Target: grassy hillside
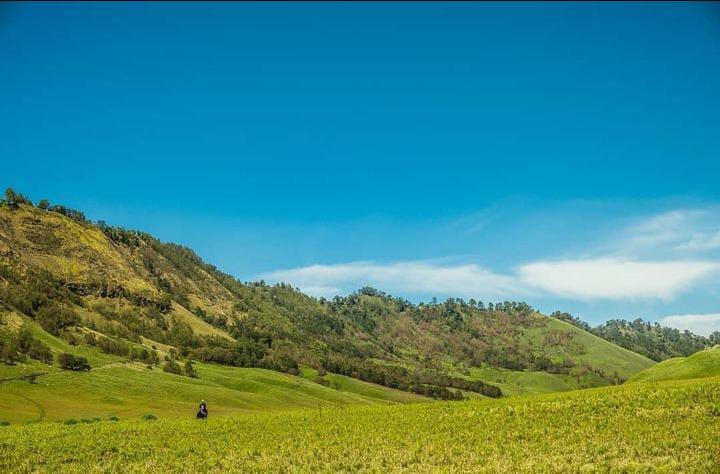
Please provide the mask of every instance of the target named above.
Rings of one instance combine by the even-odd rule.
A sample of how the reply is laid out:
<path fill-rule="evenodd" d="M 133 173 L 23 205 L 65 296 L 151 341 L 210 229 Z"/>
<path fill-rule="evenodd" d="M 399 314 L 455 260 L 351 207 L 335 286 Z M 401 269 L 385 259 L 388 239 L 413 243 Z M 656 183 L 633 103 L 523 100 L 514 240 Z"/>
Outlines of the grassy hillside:
<path fill-rule="evenodd" d="M 566 334 L 569 338 L 576 351 L 572 356 L 579 364 L 586 364 L 602 371 L 606 374 L 611 374 L 626 379 L 636 373 L 653 365 L 653 361 L 646 357 L 616 345 L 588 332 L 578 328 L 566 322 L 553 318 L 549 318 L 542 331 L 531 329 L 525 331 L 529 338 L 534 341 L 535 345 L 547 343 L 546 335 L 553 332 Z M 558 345 L 559 350 L 555 357 L 561 357 L 566 349 L 563 345 Z"/>
<path fill-rule="evenodd" d="M 286 471 L 363 472 L 679 472 L 704 473 L 717 471 L 719 424 L 714 421 L 720 414 L 720 378 L 653 384 L 641 383 L 559 394 L 454 403 L 440 402 L 421 404 L 265 413 L 212 419 L 205 422 L 177 420 L 101 422 L 68 426 L 54 422 L 1 428 L 0 469 L 6 472 L 53 471 L 73 472 L 98 471 L 128 471 L 199 472 L 203 471 L 272 472 Z"/>
<path fill-rule="evenodd" d="M 299 376 L 301 366 L 332 374 L 317 381 L 324 385 L 351 388 L 359 380 L 435 398 L 456 399 L 473 394 L 496 397 L 515 394 L 600 386 L 617 383 L 650 366 L 652 362 L 561 321 L 541 315 L 526 304 L 513 302 L 486 303 L 451 298 L 442 303 L 414 304 L 371 288 L 329 301 L 310 297 L 285 284 L 242 283 L 207 263 L 186 247 L 161 242 L 148 234 L 87 221 L 81 213 L 45 203 L 40 209 L 23 200 L 15 205 L 0 205 L 0 362 L 32 364 L 39 360 L 51 361 L 56 369 L 63 352 L 86 358 L 93 369 L 121 359 L 192 376 L 188 362 L 273 370 Z"/>
<path fill-rule="evenodd" d="M 655 382 L 659 381 L 688 379 L 720 376 L 720 348 L 708 349 L 696 353 L 688 357 L 680 357 L 669 359 L 637 374 L 628 381 L 631 382 Z"/>
<path fill-rule="evenodd" d="M 43 342 L 57 352 L 72 352 L 87 358 L 93 368 L 88 372 L 62 370 L 31 359 L 11 365 L 0 364 L 0 421 L 19 422 L 75 419 L 116 416 L 123 418 L 135 418 L 149 413 L 162 417 L 192 418 L 201 399 L 207 400 L 214 416 L 224 416 L 255 411 L 326 407 L 352 404 L 405 403 L 429 400 L 421 396 L 357 380 L 339 385 L 324 386 L 296 376 L 259 368 L 242 368 L 200 363 L 194 365 L 199 379 L 167 373 L 157 367 L 102 352 L 96 348 L 82 345 L 73 347 L 62 339 L 48 334 L 31 321 L 14 314 L 12 320 L 15 325 L 26 324 Z M 31 384 L 25 377 L 31 374 L 39 374 Z"/>
<path fill-rule="evenodd" d="M 342 375 L 330 373 L 326 373 L 320 376 L 317 370 L 310 368 L 303 368 L 300 375 L 304 378 L 341 392 L 354 394 L 375 401 L 398 402 L 404 403 L 411 402 L 429 401 L 430 399 L 410 393 L 397 390 L 390 389 L 381 385 L 366 382 Z"/>
<path fill-rule="evenodd" d="M 487 381 L 501 388 L 504 394 L 510 396 L 527 394 L 555 392 L 610 385 L 611 381 L 606 376 L 615 377 L 621 381 L 653 365 L 654 362 L 645 357 L 615 345 L 563 321 L 549 318 L 546 325 L 538 328 L 530 328 L 523 331 L 523 341 L 531 348 L 540 347 L 543 352 L 556 362 L 560 362 L 570 357 L 580 364 L 594 369 L 590 370 L 577 369 L 566 373 L 552 373 L 535 370 L 525 370 L 521 371 L 487 366 L 473 367 L 457 370 L 456 374 L 474 379 Z M 572 341 L 572 344 L 555 344 L 547 340 L 553 339 L 558 333 Z M 605 376 L 601 376 L 594 370 L 601 371 Z"/>
<path fill-rule="evenodd" d="M 16 423 L 28 421 L 103 418 L 117 416 L 122 419 L 134 419 L 149 413 L 161 417 L 193 418 L 201 398 L 208 401 L 212 416 L 225 416 L 256 411 L 327 407 L 354 404 L 368 404 L 421 401 L 427 399 L 411 394 L 354 380 L 352 386 L 326 387 L 299 377 L 263 369 L 226 367 L 214 365 L 197 364 L 198 379 L 165 373 L 138 363 L 111 363 L 88 372 L 54 371 L 36 378 L 35 383 L 19 380 L 0 383 L 0 420 Z"/>

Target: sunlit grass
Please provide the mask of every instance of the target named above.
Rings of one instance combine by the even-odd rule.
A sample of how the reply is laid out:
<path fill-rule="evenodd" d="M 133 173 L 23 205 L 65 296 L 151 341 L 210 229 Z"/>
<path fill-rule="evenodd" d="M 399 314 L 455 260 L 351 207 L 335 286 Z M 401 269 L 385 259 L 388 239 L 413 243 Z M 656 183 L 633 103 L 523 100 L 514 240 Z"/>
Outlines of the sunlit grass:
<path fill-rule="evenodd" d="M 292 471 L 340 471 L 481 472 L 556 471 L 575 472 L 640 471 L 681 472 L 717 472 L 720 429 L 720 378 L 699 381 L 640 384 L 508 399 L 459 402 L 437 402 L 407 405 L 313 409 L 290 412 L 275 412 L 211 419 L 205 423 L 184 419 L 139 420 L 72 425 L 44 423 L 21 427 L 4 427 L 0 444 L 0 470 L 19 471 L 128 471 L 147 472 L 170 471 Z"/>

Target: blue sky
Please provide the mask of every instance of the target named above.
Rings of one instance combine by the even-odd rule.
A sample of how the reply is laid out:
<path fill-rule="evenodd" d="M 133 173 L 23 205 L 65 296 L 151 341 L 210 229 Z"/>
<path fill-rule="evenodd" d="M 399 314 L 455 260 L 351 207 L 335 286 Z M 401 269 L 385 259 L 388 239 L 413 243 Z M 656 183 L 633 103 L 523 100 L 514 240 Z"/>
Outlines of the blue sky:
<path fill-rule="evenodd" d="M 160 238 L 189 245 L 203 257 L 242 279 L 287 280 L 314 294 L 345 293 L 367 283 L 413 300 L 450 296 L 488 300 L 523 299 L 544 311 L 564 309 L 595 323 L 614 317 L 646 317 L 705 332 L 720 327 L 720 120 L 720 5 L 707 3 L 561 4 L 324 4 L 1 4 L 0 12 L 0 185 L 83 210 L 92 218 L 152 232 Z"/>

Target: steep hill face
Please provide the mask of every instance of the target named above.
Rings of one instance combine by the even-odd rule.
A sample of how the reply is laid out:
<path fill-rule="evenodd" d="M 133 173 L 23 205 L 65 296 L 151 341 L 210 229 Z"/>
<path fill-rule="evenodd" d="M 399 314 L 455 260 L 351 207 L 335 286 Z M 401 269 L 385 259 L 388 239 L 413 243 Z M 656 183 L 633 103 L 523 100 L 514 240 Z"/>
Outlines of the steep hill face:
<path fill-rule="evenodd" d="M 169 372 L 192 374 L 192 367 L 180 368 L 184 362 L 195 361 L 245 367 L 258 367 L 298 374 L 302 365 L 316 370 L 316 382 L 330 384 L 330 372 L 420 394 L 454 399 L 472 393 L 499 397 L 501 387 L 508 393 L 559 390 L 617 383 L 652 365 L 652 361 L 556 319 L 544 317 L 523 303 L 486 304 L 452 299 L 442 303 L 415 305 L 367 287 L 353 295 L 328 301 L 309 297 L 286 285 L 244 284 L 218 270 L 185 247 L 164 243 L 147 234 L 88 222 L 79 212 L 46 203 L 36 207 L 23 199 L 0 206 L 0 322 L 1 358 L 10 364 L 25 359 L 51 358 L 58 364 L 59 350 L 49 347 L 50 358 L 42 348 L 42 339 L 21 328 L 30 325 L 68 343 L 71 352 L 93 351 L 164 366 Z"/>

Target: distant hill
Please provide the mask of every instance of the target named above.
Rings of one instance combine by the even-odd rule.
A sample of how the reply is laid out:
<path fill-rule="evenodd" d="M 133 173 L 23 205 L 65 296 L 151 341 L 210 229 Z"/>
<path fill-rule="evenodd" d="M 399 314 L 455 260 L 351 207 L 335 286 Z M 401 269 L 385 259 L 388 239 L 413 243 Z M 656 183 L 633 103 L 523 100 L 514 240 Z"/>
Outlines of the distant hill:
<path fill-rule="evenodd" d="M 0 359 L 7 363 L 5 372 L 22 372 L 28 364 L 49 363 L 78 371 L 104 363 L 142 363 L 180 378 L 204 374 L 193 369 L 193 363 L 260 368 L 300 375 L 302 367 L 315 370 L 312 381 L 330 386 L 352 386 L 339 375 L 425 396 L 448 399 L 582 388 L 619 383 L 653 364 L 649 359 L 614 345 L 570 324 L 543 316 L 526 304 L 515 302 L 486 303 L 456 299 L 417 305 L 371 288 L 330 300 L 312 298 L 285 284 L 243 283 L 207 263 L 186 247 L 162 242 L 148 234 L 88 221 L 81 212 L 42 201 L 36 206 L 25 197 L 9 190 L 0 208 Z"/>
<path fill-rule="evenodd" d="M 593 327 L 581 320 L 567 313 L 556 312 L 551 314 L 552 317 L 565 321 L 611 342 L 659 362 L 673 357 L 688 356 L 696 352 L 720 343 L 720 332 L 716 332 L 709 337 L 700 336 L 689 331 L 681 331 L 677 329 L 663 326 L 658 323 L 652 323 L 638 318 L 632 321 L 621 319 L 612 319 L 600 325 Z"/>
<path fill-rule="evenodd" d="M 689 379 L 720 376 L 720 346 L 700 351 L 688 357 L 679 357 L 666 360 L 633 376 L 628 382 L 655 382 L 667 380 L 674 380 Z"/>

